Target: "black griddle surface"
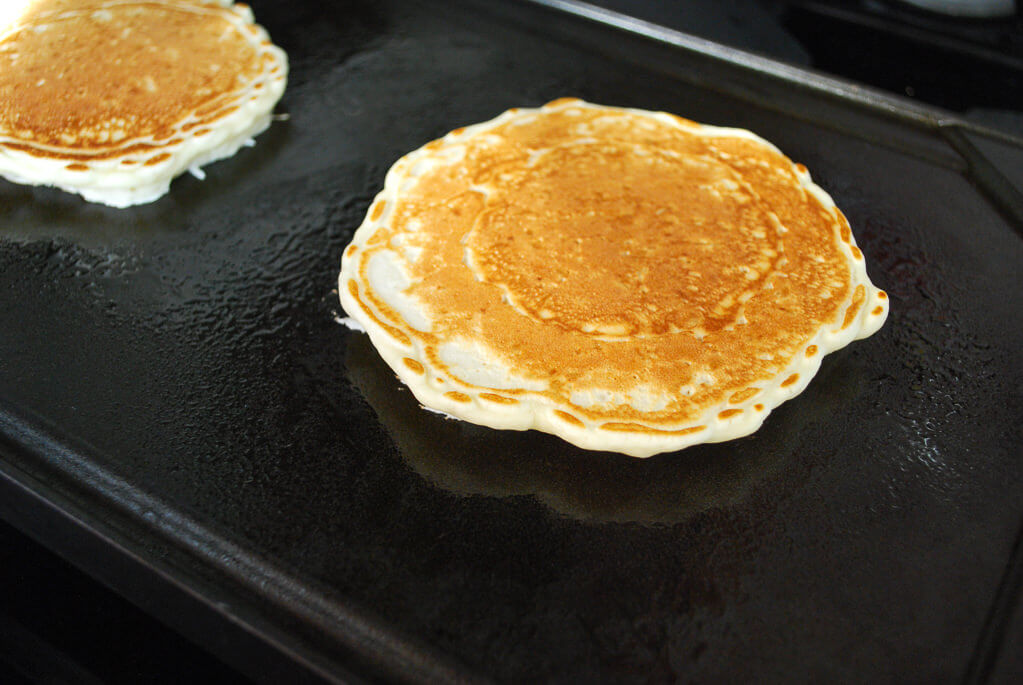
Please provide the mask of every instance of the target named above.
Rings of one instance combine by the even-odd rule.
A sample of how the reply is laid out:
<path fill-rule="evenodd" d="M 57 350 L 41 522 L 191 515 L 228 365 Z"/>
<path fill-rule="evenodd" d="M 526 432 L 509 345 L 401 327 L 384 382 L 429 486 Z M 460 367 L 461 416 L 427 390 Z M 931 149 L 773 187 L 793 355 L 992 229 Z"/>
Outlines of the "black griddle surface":
<path fill-rule="evenodd" d="M 531 5 L 500 3 L 492 10 L 406 3 L 300 3 L 253 3 L 257 19 L 289 54 L 292 74 L 279 110 L 290 115 L 233 158 L 210 166 L 205 182 L 183 176 L 158 203 L 121 211 L 89 204 L 63 192 L 0 183 L 0 476 L 8 498 L 0 511 L 23 527 L 43 508 L 191 599 L 190 611 L 228 619 L 307 673 L 454 680 L 612 682 L 684 680 L 853 681 L 943 681 L 987 675 L 1019 589 L 1013 558 L 1021 517 L 1021 243 L 1020 198 L 1005 175 L 1023 156 L 1019 142 L 937 123 L 937 116 L 837 87 L 829 92 L 688 49 L 650 41 Z M 850 218 L 873 280 L 892 296 L 892 313 L 883 331 L 829 357 L 805 393 L 778 409 L 755 436 L 644 460 L 579 450 L 543 434 L 496 432 L 422 412 L 362 337 L 337 324 L 336 277 L 341 253 L 394 159 L 453 128 L 565 95 L 611 104 L 668 110 L 696 120 L 752 129 L 804 164 Z"/>

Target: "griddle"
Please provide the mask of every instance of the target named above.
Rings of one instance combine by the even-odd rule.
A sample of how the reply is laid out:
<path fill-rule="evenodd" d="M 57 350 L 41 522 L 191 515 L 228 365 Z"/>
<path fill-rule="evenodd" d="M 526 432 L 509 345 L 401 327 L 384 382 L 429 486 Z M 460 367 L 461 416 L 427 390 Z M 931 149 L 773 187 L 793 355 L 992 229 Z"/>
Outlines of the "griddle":
<path fill-rule="evenodd" d="M 209 167 L 205 182 L 183 176 L 159 202 L 122 211 L 91 205 L 59 191 L 0 183 L 0 514 L 258 680 L 579 682 L 746 681 L 984 681 L 993 671 L 1017 604 L 1021 571 L 1021 294 L 1023 141 L 966 124 L 951 115 L 572 2 L 253 2 L 257 18 L 291 57 L 291 78 L 278 111 L 288 113 L 249 149 Z M 702 122 L 753 129 L 807 167 L 849 216 L 875 282 L 892 296 L 892 314 L 882 332 L 828 357 L 811 386 L 748 438 L 645 459 L 582 451 L 544 434 L 497 432 L 424 413 L 359 335 L 339 325 L 335 281 L 340 255 L 394 159 L 451 129 L 568 94 L 607 104 L 667 110 Z"/>

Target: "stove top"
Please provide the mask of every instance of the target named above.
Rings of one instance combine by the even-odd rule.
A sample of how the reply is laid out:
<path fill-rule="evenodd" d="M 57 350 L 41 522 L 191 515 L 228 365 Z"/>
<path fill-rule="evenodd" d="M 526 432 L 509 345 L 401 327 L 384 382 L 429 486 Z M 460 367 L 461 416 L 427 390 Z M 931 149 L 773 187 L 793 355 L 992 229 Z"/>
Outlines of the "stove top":
<path fill-rule="evenodd" d="M 873 0 L 730 0 L 677 3 L 635 2 L 628 0 L 593 0 L 592 4 L 789 63 L 807 67 L 962 114 L 972 121 L 1023 137 L 1023 15 L 1018 10 L 1009 15 L 983 19 L 955 16 L 926 11 L 904 2 Z"/>

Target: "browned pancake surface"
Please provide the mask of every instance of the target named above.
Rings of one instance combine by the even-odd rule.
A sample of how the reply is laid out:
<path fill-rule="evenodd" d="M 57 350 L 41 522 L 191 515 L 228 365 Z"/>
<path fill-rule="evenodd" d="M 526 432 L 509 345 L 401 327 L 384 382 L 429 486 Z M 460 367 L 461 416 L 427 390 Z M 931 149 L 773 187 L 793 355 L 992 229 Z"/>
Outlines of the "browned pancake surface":
<path fill-rule="evenodd" d="M 574 390 L 593 388 L 627 394 L 642 386 L 653 396 L 671 398 L 657 411 L 639 411 L 626 403 L 574 405 L 572 410 L 586 418 L 613 420 L 604 429 L 651 431 L 630 421 L 675 426 L 699 419 L 708 408 L 726 402 L 742 403 L 757 391 L 749 386 L 775 378 L 797 355 L 818 353 L 805 345 L 826 323 L 857 313 L 862 304 L 850 290 L 849 232 L 843 216 L 806 191 L 789 160 L 760 141 L 739 135 L 703 135 L 695 125 L 678 125 L 624 112 L 581 107 L 554 109 L 526 120 L 515 119 L 466 140 L 464 157 L 457 163 L 433 166 L 402 191 L 397 207 L 375 207 L 371 214 L 392 210 L 392 218 L 373 235 L 358 263 L 362 281 L 374 250 L 415 248 L 423 251 L 410 265 L 411 293 L 432 322 L 430 332 L 410 331 L 422 341 L 431 366 L 446 368 L 436 349 L 443 340 L 480 340 L 520 376 L 549 381 L 548 396 L 558 403 L 570 402 Z M 368 291 L 374 305 L 393 321 L 402 317 Z"/>
<path fill-rule="evenodd" d="M 126 152 L 116 144 L 140 138 L 165 142 L 177 132 L 176 126 L 194 112 L 198 118 L 189 128 L 203 127 L 228 114 L 230 96 L 262 70 L 261 58 L 242 31 L 228 20 L 226 9 L 189 2 L 136 2 L 103 6 L 97 2 L 35 2 L 18 27 L 0 38 L 0 135 L 23 143 L 7 141 L 7 145 L 36 155 L 61 157 L 77 151 L 94 158 Z M 41 150 L 38 146 L 67 150 Z"/>

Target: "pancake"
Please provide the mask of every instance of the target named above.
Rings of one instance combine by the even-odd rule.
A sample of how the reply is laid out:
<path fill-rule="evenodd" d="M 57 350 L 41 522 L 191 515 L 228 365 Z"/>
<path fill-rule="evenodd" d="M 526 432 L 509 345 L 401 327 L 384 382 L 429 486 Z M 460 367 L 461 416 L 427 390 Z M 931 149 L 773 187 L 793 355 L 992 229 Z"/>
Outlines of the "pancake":
<path fill-rule="evenodd" d="M 802 391 L 819 368 L 822 356 L 879 330 L 889 312 L 887 295 L 872 285 L 846 219 L 804 168 L 750 131 L 701 125 L 670 114 L 601 106 L 564 98 L 537 109 L 513 109 L 488 122 L 454 131 L 395 162 L 343 257 L 338 289 L 344 310 L 365 329 L 378 352 L 425 407 L 497 429 L 542 429 L 586 449 L 616 451 L 638 457 L 746 435 L 758 429 L 773 408 Z"/>
<path fill-rule="evenodd" d="M 232 155 L 270 125 L 271 111 L 284 91 L 287 75 L 287 55 L 273 44 L 245 5 L 219 1 L 180 0 L 34 0 L 14 12 L 6 9 L 0 25 L 0 175 L 16 183 L 53 186 L 82 195 L 86 200 L 121 207 L 154 201 L 168 191 L 171 180 L 188 169 L 202 178 L 201 165 Z"/>

